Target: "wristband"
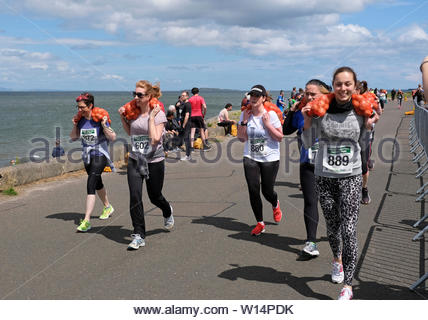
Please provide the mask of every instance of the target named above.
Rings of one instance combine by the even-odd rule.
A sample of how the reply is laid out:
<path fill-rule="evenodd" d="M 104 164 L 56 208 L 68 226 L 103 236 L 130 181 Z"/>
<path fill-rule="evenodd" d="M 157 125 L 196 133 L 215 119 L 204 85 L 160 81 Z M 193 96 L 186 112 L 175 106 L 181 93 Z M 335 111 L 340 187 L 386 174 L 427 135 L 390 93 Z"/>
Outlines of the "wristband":
<path fill-rule="evenodd" d="M 241 121 L 240 124 L 240 126 L 247 126 L 247 122 L 245 122 Z"/>
<path fill-rule="evenodd" d="M 420 70 L 422 73 L 422 66 L 426 63 L 428 63 L 428 60 L 424 61 L 423 61 L 420 66 Z"/>

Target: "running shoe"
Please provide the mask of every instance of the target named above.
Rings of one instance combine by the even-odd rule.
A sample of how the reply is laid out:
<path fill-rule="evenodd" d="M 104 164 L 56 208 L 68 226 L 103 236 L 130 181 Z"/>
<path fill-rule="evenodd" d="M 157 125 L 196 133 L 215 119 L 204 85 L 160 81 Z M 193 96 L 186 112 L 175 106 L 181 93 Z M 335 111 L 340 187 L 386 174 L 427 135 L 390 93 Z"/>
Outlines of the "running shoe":
<path fill-rule="evenodd" d="M 371 201 L 371 199 L 369 195 L 368 190 L 367 188 L 362 188 L 362 196 L 361 203 L 366 205 L 370 203 Z"/>
<path fill-rule="evenodd" d="M 344 280 L 344 275 L 343 266 L 341 263 L 334 261 L 333 260 L 332 267 L 332 272 L 331 276 L 332 282 L 337 283 L 342 283 Z"/>
<path fill-rule="evenodd" d="M 191 161 L 192 159 L 190 155 L 189 156 L 185 156 L 180 159 L 180 161 Z"/>
<path fill-rule="evenodd" d="M 274 208 L 273 209 L 273 218 L 275 222 L 276 223 L 278 224 L 281 220 L 282 216 L 282 212 L 280 208 L 280 204 L 278 199 L 277 204 L 278 205 Z"/>
<path fill-rule="evenodd" d="M 319 256 L 319 252 L 317 246 L 318 245 L 314 242 L 307 241 L 304 248 L 303 247 L 303 252 L 311 256 L 316 257 L 314 256 Z"/>
<path fill-rule="evenodd" d="M 204 148 L 200 151 L 204 151 L 204 152 L 208 151 L 212 149 L 212 146 L 211 146 L 207 144 L 206 144 L 202 147 Z"/>
<path fill-rule="evenodd" d="M 113 212 L 114 212 L 114 209 L 111 204 L 107 207 L 104 207 L 102 213 L 99 217 L 99 219 L 103 220 L 108 219 Z"/>
<path fill-rule="evenodd" d="M 164 218 L 164 228 L 168 230 L 172 229 L 174 225 L 173 209 L 171 205 L 170 207 L 171 209 L 171 213 L 170 217 L 166 218 Z"/>
<path fill-rule="evenodd" d="M 141 238 L 140 234 L 131 234 L 131 236 L 133 239 L 129 245 L 128 246 L 128 250 L 138 250 L 139 248 L 140 247 L 145 246 L 145 240 L 142 238 Z"/>
<path fill-rule="evenodd" d="M 80 223 L 78 227 L 77 228 L 78 231 L 82 232 L 86 232 L 91 229 L 91 223 L 88 221 L 84 220 L 80 220 Z"/>
<path fill-rule="evenodd" d="M 257 236 L 260 235 L 260 234 L 265 232 L 265 226 L 263 222 L 258 222 L 255 228 L 251 231 L 251 235 Z"/>
<path fill-rule="evenodd" d="M 344 287 L 341 291 L 338 297 L 338 300 L 351 300 L 353 297 L 352 289 L 348 288 L 349 287 Z"/>

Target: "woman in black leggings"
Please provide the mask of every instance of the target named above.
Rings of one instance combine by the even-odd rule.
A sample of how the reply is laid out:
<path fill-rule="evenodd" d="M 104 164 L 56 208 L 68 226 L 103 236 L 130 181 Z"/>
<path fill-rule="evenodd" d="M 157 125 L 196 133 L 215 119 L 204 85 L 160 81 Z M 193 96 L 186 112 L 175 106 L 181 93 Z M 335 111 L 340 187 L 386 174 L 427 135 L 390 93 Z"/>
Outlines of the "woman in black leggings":
<path fill-rule="evenodd" d="M 76 98 L 78 113 L 73 119 L 73 128 L 69 136 L 73 140 L 81 139 L 83 151 L 82 156 L 85 168 L 88 175 L 87 186 L 87 194 L 85 216 L 76 229 L 80 232 L 85 232 L 91 229 L 90 217 L 95 205 L 95 194 L 97 193 L 104 206 L 103 210 L 99 218 L 106 219 L 112 214 L 114 210 L 108 200 L 107 193 L 102 181 L 101 175 L 106 165 L 113 167 L 108 151 L 108 141 L 114 141 L 117 136 L 109 124 L 107 111 L 97 107 L 95 113 L 94 108 L 94 96 L 86 91 Z M 101 110 L 106 115 L 101 119 L 95 115 Z"/>
<path fill-rule="evenodd" d="M 157 86 L 153 86 L 147 81 L 142 81 L 137 82 L 135 91 L 133 93 L 138 112 L 137 117 L 130 118 L 126 112 L 126 107 L 124 106 L 119 109 L 123 126 L 127 134 L 131 136 L 132 149 L 129 156 L 127 172 L 128 184 L 130 195 L 130 213 L 134 231 L 130 236 L 133 238 L 127 249 L 136 250 L 141 246 L 145 246 L 145 239 L 146 231 L 144 213 L 144 209 L 142 199 L 142 184 L 145 179 L 148 196 L 151 202 L 162 210 L 164 221 L 164 228 L 171 229 L 174 225 L 173 210 L 169 203 L 162 194 L 162 191 L 164 179 L 165 157 L 162 140 L 166 118 L 165 114 L 157 104 L 152 110 L 149 102 L 154 97 L 160 96 L 160 88 Z"/>
<path fill-rule="evenodd" d="M 274 189 L 274 185 L 279 166 L 280 152 L 279 144 L 283 137 L 281 123 L 274 111 L 266 111 L 263 104 L 265 102 L 267 94 L 265 88 L 261 85 L 254 85 L 249 93 L 251 109 L 242 111 L 240 122 L 238 129 L 238 138 L 241 142 L 245 142 L 243 163 L 244 167 L 245 176 L 248 187 L 251 206 L 257 222 L 256 226 L 250 233 L 256 236 L 266 231 L 263 219 L 263 214 L 262 201 L 260 195 L 260 185 L 261 187 L 263 196 L 272 204 L 273 214 L 273 218 L 276 223 L 280 222 L 282 215 L 277 195 Z"/>
<path fill-rule="evenodd" d="M 301 136 L 304 124 L 304 117 L 299 109 L 301 103 L 297 102 L 289 110 L 287 117 L 283 125 L 283 133 L 286 135 L 293 134 L 297 129 L 297 136 L 300 153 L 300 182 L 304 199 L 304 221 L 306 229 L 307 237 L 305 245 L 302 252 L 314 258 L 320 254 L 316 243 L 316 235 L 319 218 L 318 209 L 318 197 L 315 186 L 314 164 L 314 160 L 317 150 L 317 144 L 306 150 L 302 144 Z M 305 85 L 305 101 L 310 102 L 322 95 L 330 92 L 328 86 L 323 82 L 317 79 L 312 79 Z"/>

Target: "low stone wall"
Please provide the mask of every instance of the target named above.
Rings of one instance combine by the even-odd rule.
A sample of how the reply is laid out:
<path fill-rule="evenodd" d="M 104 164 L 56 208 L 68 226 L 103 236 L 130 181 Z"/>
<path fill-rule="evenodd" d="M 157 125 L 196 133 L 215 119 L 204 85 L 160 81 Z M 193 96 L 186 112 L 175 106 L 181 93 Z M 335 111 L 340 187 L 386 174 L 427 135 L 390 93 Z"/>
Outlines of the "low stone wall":
<path fill-rule="evenodd" d="M 31 162 L 0 168 L 0 190 L 3 190 L 12 187 L 31 183 L 43 179 L 49 178 L 84 169 L 83 163 L 80 159 L 80 152 L 73 152 L 73 160 L 68 160 L 66 156 L 59 158 L 49 158 L 49 160 L 39 163 Z M 110 153 L 114 162 L 123 160 L 127 149 L 123 143 L 117 143 L 111 148 Z M 208 126 L 209 138 L 224 137 L 224 128 L 216 126 L 216 118 L 211 118 L 206 122 L 211 123 L 211 127 Z"/>
<path fill-rule="evenodd" d="M 77 159 L 68 160 L 66 156 L 59 158 L 48 158 L 50 160 L 39 163 L 31 162 L 0 168 L 0 190 L 12 187 L 31 183 L 39 180 L 63 175 L 63 174 L 84 169 L 83 161 Z M 110 150 L 110 154 L 114 162 L 123 160 L 125 155 L 125 145 L 121 144 L 117 144 Z"/>

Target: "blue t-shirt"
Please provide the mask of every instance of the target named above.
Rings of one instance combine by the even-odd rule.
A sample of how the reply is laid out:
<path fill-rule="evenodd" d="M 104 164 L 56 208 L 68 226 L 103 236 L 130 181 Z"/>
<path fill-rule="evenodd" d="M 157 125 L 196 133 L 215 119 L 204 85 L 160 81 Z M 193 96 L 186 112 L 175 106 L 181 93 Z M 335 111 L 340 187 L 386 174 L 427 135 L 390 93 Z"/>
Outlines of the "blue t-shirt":
<path fill-rule="evenodd" d="M 54 147 L 52 153 L 52 157 L 59 157 L 65 155 L 65 151 L 64 151 L 63 147 L 59 146 L 55 146 L 57 147 Z"/>
<path fill-rule="evenodd" d="M 284 102 L 284 97 L 280 95 L 279 95 L 277 99 L 276 105 L 278 106 L 282 113 L 284 111 L 283 108 L 284 110 L 284 105 L 279 102 Z"/>
<path fill-rule="evenodd" d="M 304 123 L 304 118 L 300 110 L 299 110 L 295 112 L 293 116 L 292 123 L 291 123 L 294 128 L 297 128 L 298 132 L 297 133 L 300 140 L 300 135 L 302 134 Z M 309 163 L 310 161 L 309 157 L 308 156 L 308 150 L 304 148 L 303 144 L 301 144 L 300 151 L 300 163 Z"/>
<path fill-rule="evenodd" d="M 92 119 L 88 120 L 82 117 L 80 121 L 78 122 L 77 127 L 79 129 L 81 142 L 83 147 L 87 147 L 93 145 L 97 145 L 105 141 L 109 142 L 108 141 L 105 135 L 102 127 L 101 122 L 97 122 Z M 104 156 L 103 154 L 96 150 L 91 150 L 90 155 Z M 107 121 L 105 126 L 109 127 L 109 123 Z"/>

